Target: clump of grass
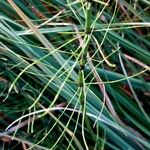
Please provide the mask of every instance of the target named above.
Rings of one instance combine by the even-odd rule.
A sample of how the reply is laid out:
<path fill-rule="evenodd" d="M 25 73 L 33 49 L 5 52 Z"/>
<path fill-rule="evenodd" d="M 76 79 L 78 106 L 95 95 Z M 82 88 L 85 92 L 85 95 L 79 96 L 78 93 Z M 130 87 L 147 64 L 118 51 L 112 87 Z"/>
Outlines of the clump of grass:
<path fill-rule="evenodd" d="M 47 0 L 13 0 L 0 1 L 1 8 L 0 13 L 0 95 L 1 102 L 0 109 L 0 146 L 6 149 L 12 148 L 13 149 L 57 149 L 61 150 L 77 149 L 82 150 L 87 149 L 148 149 L 150 146 L 148 139 L 150 134 L 149 127 L 150 123 L 148 105 L 149 92 L 150 87 L 149 80 L 149 58 L 150 54 L 148 50 L 150 46 L 149 39 L 149 14 L 150 6 L 149 2 L 145 0 L 128 2 L 124 0 L 104 1 L 93 0 L 89 1 L 83 0 L 55 0 L 51 1 Z"/>

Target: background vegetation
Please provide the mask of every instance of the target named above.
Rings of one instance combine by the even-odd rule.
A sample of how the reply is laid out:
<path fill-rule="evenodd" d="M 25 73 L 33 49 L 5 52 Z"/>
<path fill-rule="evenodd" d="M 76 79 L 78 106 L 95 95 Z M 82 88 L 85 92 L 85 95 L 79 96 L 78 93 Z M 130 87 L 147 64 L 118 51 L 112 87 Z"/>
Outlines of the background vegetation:
<path fill-rule="evenodd" d="M 150 2 L 147 0 L 49 0 L 1 0 L 0 3 L 0 149 L 23 150 L 27 149 L 44 150 L 52 149 L 63 150 L 78 150 L 122 149 L 126 150 L 129 149 L 150 149 L 149 138 L 150 134 L 149 101 L 150 91 L 149 74 L 150 54 L 148 50 L 150 46 Z"/>

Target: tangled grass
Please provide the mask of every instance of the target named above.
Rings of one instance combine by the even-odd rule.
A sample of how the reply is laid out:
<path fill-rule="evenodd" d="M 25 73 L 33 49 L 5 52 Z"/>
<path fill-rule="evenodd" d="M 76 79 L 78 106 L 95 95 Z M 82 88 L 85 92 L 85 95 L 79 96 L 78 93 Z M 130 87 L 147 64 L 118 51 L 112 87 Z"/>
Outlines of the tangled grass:
<path fill-rule="evenodd" d="M 1 8 L 0 13 L 0 100 L 0 148 L 5 149 L 24 149 L 46 150 L 51 149 L 66 150 L 84 150 L 121 149 L 125 150 L 130 149 L 150 149 L 149 141 L 150 131 L 149 105 L 150 87 L 149 79 L 150 63 L 150 54 L 148 50 L 150 46 L 150 38 L 149 34 L 150 20 L 150 2 L 147 0 L 111 0 L 90 0 L 51 0 L 5 0 L 1 0 L 0 3 Z"/>

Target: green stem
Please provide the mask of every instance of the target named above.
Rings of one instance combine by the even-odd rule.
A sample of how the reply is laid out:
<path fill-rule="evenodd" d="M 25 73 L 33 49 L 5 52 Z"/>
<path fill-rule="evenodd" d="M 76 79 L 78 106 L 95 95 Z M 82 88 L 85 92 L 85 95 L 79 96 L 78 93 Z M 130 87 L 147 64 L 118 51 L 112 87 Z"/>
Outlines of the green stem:
<path fill-rule="evenodd" d="M 84 45 L 82 49 L 82 53 L 80 61 L 80 68 L 79 73 L 78 84 L 80 89 L 80 93 L 79 97 L 80 103 L 82 107 L 83 116 L 85 120 L 84 119 L 87 128 L 92 137 L 93 141 L 96 141 L 95 138 L 96 140 L 95 136 L 96 137 L 91 127 L 90 122 L 86 114 L 86 103 L 85 86 L 84 71 L 84 67 L 86 63 L 88 50 L 89 50 L 89 45 L 91 38 L 91 3 L 89 2 L 87 2 L 86 12 L 86 16 L 85 31 L 85 37 L 83 43 Z"/>
<path fill-rule="evenodd" d="M 85 28 L 85 32 L 88 34 L 90 34 L 90 29 L 91 31 L 90 27 L 91 29 L 91 3 L 89 2 L 87 2 L 86 16 L 86 21 Z"/>

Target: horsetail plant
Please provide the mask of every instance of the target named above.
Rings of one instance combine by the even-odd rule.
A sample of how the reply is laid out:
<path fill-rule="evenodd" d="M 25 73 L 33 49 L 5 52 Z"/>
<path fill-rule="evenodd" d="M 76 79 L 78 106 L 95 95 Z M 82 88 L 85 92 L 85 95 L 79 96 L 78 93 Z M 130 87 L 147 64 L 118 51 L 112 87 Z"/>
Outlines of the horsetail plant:
<path fill-rule="evenodd" d="M 95 150 L 112 149 L 116 150 L 137 149 L 149 149 L 150 146 L 149 141 L 150 131 L 149 126 L 150 122 L 149 111 L 149 95 L 150 91 L 149 74 L 150 69 L 149 64 L 149 60 L 150 54 L 148 50 L 150 46 L 149 37 L 150 18 L 149 15 L 150 6 L 148 1 L 142 0 L 139 1 L 125 0 L 31 0 L 4 0 L 0 2 L 0 104 L 0 149 L 12 149 L 47 150 L 51 149 L 66 150 Z"/>
<path fill-rule="evenodd" d="M 83 43 L 80 44 L 83 44 L 81 51 L 80 66 L 78 76 L 79 76 L 78 79 L 78 84 L 80 91 L 79 100 L 82 107 L 83 114 L 82 123 L 82 134 L 84 142 L 86 149 L 88 149 L 88 145 L 87 144 L 84 135 L 85 137 L 84 132 L 84 122 L 85 122 L 87 127 L 89 130 L 91 134 L 93 139 L 95 139 L 95 137 L 90 125 L 88 118 L 86 114 L 86 92 L 85 83 L 84 70 L 87 59 L 87 55 L 89 48 L 89 46 L 91 38 L 91 33 L 92 35 L 91 28 L 91 2 L 89 1 L 87 1 L 85 5 L 86 9 L 84 10 L 86 10 L 85 15 L 86 13 L 85 20 L 86 20 L 85 23 L 85 34 L 84 38 Z"/>

